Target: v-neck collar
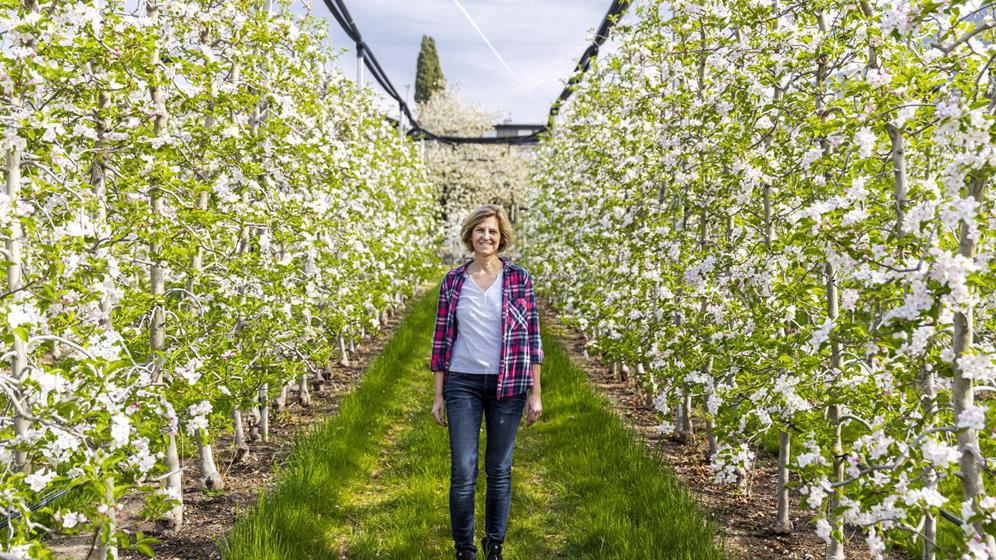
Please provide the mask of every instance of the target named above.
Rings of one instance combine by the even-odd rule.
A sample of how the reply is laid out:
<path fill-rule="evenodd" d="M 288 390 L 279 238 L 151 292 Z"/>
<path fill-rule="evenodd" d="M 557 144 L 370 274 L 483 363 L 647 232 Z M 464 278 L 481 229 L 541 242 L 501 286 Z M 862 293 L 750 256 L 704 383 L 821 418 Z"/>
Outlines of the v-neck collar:
<path fill-rule="evenodd" d="M 483 289 L 478 285 L 476 281 L 465 269 L 463 274 L 466 274 L 468 279 L 473 283 L 474 287 L 478 289 L 478 291 L 485 295 L 498 283 L 503 280 L 504 269 L 500 270 L 499 273 L 496 277 L 488 287 L 487 289 Z"/>

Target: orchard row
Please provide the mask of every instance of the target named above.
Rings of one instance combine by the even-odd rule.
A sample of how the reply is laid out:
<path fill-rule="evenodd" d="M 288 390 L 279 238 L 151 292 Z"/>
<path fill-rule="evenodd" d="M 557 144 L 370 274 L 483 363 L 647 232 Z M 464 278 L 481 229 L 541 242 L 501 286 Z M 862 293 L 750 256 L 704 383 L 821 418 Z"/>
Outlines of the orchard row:
<path fill-rule="evenodd" d="M 150 0 L 135 4 L 121 0 L 40 3 L 4 1 L 0 16 L 0 88 L 6 192 L 0 196 L 0 227 L 7 281 L 0 303 L 5 366 L 0 375 L 0 508 L 11 521 L 0 533 L 0 549 L 24 558 L 45 555 L 45 533 L 93 533 L 103 559 L 116 557 L 118 546 L 142 546 L 119 529 L 117 517 L 124 494 L 143 496 L 147 511 L 175 530 L 183 524 L 182 476 L 196 476 L 208 490 L 223 487 L 211 445 L 220 433 L 231 433 L 239 450 L 248 445 L 243 412 L 251 409 L 252 432 L 266 439 L 272 400 L 281 405 L 291 382 L 306 405 L 309 379 L 320 379 L 334 360 L 348 361 L 351 347 L 435 273 L 435 196 L 414 147 L 386 122 L 370 96 L 332 69 L 323 23 L 256 0 L 198 1 Z M 182 471 L 177 443 L 181 436 L 197 442 L 199 472 Z"/>
<path fill-rule="evenodd" d="M 993 4 L 961 1 L 817 2 L 652 0 L 641 3 L 636 23 L 617 27 L 618 50 L 600 59 L 577 87 L 574 97 L 538 156 L 537 193 L 529 211 L 530 268 L 571 322 L 585 333 L 592 348 L 635 375 L 661 413 L 660 430 L 692 439 L 693 417 L 703 422 L 717 481 L 745 485 L 758 447 L 779 449 L 778 511 L 770 512 L 775 531 L 791 531 L 789 487 L 800 486 L 803 506 L 815 510 L 815 530 L 827 543 L 827 559 L 844 558 L 843 532 L 857 528 L 875 558 L 894 545 L 923 557 L 996 558 L 996 405 L 996 277 L 993 173 L 996 169 L 996 54 Z"/>

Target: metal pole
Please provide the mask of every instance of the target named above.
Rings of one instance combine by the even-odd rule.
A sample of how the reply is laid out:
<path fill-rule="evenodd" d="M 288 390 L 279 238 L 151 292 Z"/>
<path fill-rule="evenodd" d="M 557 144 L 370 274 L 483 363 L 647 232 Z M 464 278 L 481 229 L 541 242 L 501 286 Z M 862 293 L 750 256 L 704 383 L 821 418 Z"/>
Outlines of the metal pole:
<path fill-rule="evenodd" d="M 364 63 L 365 61 L 363 44 L 359 43 L 356 45 L 357 53 L 357 84 L 360 89 L 364 86 Z"/>
<path fill-rule="evenodd" d="M 403 121 L 404 115 L 403 110 L 403 106 L 399 101 L 398 110 L 399 110 L 398 117 L 398 130 L 399 140 L 404 140 L 404 125 Z"/>

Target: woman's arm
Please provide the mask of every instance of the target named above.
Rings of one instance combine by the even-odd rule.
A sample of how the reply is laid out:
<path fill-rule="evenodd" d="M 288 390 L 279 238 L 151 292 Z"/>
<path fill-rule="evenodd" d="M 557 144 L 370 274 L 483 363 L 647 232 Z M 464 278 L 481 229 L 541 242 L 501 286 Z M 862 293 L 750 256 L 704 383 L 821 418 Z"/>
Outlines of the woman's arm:
<path fill-rule="evenodd" d="M 538 420 L 542 413 L 541 388 L 541 365 L 544 359 L 542 347 L 538 308 L 536 304 L 531 277 L 527 273 L 525 283 L 525 291 L 529 304 L 528 323 L 527 323 L 531 369 L 533 384 L 528 393 L 525 414 L 527 427 Z"/>
<path fill-rule="evenodd" d="M 529 391 L 530 394 L 534 394 L 540 396 L 542 392 L 541 389 L 541 365 L 537 363 L 533 363 L 531 366 L 532 375 L 533 379 L 533 384 Z"/>
<path fill-rule="evenodd" d="M 530 426 L 538 420 L 542 413 L 541 386 L 540 373 L 541 365 L 537 363 L 531 364 L 533 379 L 533 384 L 527 393 L 527 399 L 525 407 L 525 411 L 526 427 Z"/>
<path fill-rule="evenodd" d="M 432 411 L 432 415 L 437 424 L 441 426 L 446 426 L 445 413 L 445 400 L 443 395 L 444 373 L 436 371 L 434 375 L 434 397 Z"/>

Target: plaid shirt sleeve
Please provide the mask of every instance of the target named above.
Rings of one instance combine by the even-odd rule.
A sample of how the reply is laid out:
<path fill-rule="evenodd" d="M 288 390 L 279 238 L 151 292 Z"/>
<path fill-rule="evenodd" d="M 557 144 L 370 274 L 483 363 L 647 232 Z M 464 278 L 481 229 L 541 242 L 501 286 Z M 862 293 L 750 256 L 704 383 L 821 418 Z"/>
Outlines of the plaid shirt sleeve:
<path fill-rule="evenodd" d="M 535 301 L 532 278 L 526 273 L 524 283 L 525 295 L 529 304 L 528 324 L 527 322 L 530 363 L 543 364 L 544 354 L 542 348 L 539 314 L 538 308 Z"/>
<path fill-rule="evenodd" d="M 440 284 L 435 326 L 433 338 L 431 359 L 430 366 L 430 371 L 443 371 L 445 363 L 445 355 L 449 306 L 449 302 L 447 298 L 447 275 Z"/>

